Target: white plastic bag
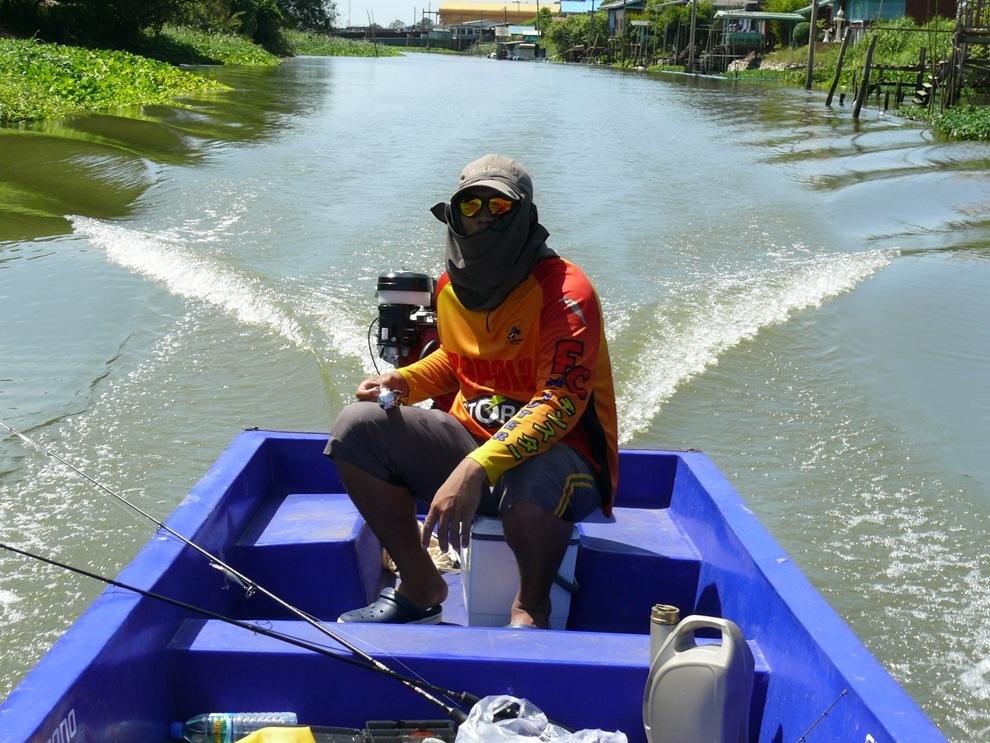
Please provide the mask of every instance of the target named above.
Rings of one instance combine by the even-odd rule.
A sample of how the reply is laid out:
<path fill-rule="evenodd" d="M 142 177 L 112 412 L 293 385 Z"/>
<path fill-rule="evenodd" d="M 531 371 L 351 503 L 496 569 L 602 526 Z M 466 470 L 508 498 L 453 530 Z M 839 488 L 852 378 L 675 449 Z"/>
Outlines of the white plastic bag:
<path fill-rule="evenodd" d="M 552 741 L 556 743 L 628 743 L 625 733 L 599 730 L 582 730 L 571 733 L 556 725 L 552 724 L 540 709 L 527 700 L 505 695 L 496 695 L 483 698 L 471 710 L 466 721 L 459 726 L 455 743 L 532 743 L 536 741 Z"/>

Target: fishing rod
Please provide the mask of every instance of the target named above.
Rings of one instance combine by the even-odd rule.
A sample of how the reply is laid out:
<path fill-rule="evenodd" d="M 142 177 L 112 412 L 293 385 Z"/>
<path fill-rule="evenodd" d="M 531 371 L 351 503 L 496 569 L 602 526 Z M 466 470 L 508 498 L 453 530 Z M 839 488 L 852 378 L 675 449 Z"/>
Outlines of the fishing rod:
<path fill-rule="evenodd" d="M 211 567 L 220 570 L 223 574 L 242 587 L 248 599 L 257 591 L 336 642 L 383 674 L 399 676 L 405 686 L 431 703 L 445 710 L 452 719 L 459 723 L 465 721 L 467 716 L 462 710 L 451 707 L 425 689 L 390 669 L 383 663 L 332 631 L 314 617 L 291 604 L 251 579 L 208 551 L 174 530 L 129 500 L 98 481 L 65 459 L 12 426 L 0 417 L 0 426 L 5 428 L 31 447 L 62 464 L 106 494 L 152 522 L 159 528 L 201 554 L 207 559 Z"/>
<path fill-rule="evenodd" d="M 0 542 L 1 549 L 96 580 L 108 585 L 126 590 L 188 611 L 208 618 L 216 620 L 331 658 L 369 671 L 382 672 L 377 668 L 355 657 L 339 655 L 326 646 L 315 643 L 250 622 L 233 618 L 220 613 L 164 595 L 137 587 L 82 568 Z M 386 675 L 394 680 L 407 682 L 424 687 L 455 700 L 459 703 L 473 705 L 480 701 L 479 697 L 468 692 L 458 692 L 418 679 L 413 679 L 386 668 Z M 446 711 L 452 716 L 457 709 L 445 706 Z"/>

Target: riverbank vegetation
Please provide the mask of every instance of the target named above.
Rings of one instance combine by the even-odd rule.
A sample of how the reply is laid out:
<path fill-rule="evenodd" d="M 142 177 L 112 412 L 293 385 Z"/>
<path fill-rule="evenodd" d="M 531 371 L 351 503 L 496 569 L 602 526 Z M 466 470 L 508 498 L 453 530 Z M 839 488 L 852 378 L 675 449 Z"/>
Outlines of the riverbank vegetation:
<path fill-rule="evenodd" d="M 172 66 L 182 64 L 276 66 L 284 56 L 298 55 L 394 56 L 398 50 L 365 42 L 336 39 L 328 36 L 337 15 L 333 0 L 59 0 L 0 0 L 0 122 L 19 122 L 61 116 L 77 110 L 101 110 L 137 104 L 172 102 L 176 97 L 226 86 Z"/>
<path fill-rule="evenodd" d="M 954 20 L 937 17 L 920 27 L 910 18 L 884 21 L 884 28 L 870 33 L 878 38 L 873 61 L 883 65 L 906 66 L 917 65 L 921 50 L 925 48 L 926 60 L 948 59 L 951 53 L 951 31 L 955 24 Z M 808 47 L 806 42 L 803 46 L 783 47 L 764 56 L 758 71 L 774 70 L 778 73 L 777 78 L 793 84 L 804 84 Z M 841 43 L 823 44 L 816 44 L 813 83 L 818 88 L 828 88 L 834 77 Z M 865 41 L 848 46 L 841 73 L 840 85 L 850 86 L 854 73 L 861 77 L 869 43 Z"/>
<path fill-rule="evenodd" d="M 145 56 L 175 64 L 202 64 L 272 66 L 279 64 L 280 58 L 261 46 L 238 34 L 224 31 L 207 31 L 196 28 L 172 25 L 166 25 L 159 29 L 143 31 L 132 48 Z"/>
<path fill-rule="evenodd" d="M 951 59 L 954 20 L 937 17 L 920 27 L 910 18 L 886 21 L 883 28 L 873 31 L 877 39 L 874 62 L 881 65 L 910 67 L 917 65 L 923 49 L 927 61 Z M 906 106 L 896 110 L 896 114 L 927 124 L 935 133 L 962 139 L 990 139 L 990 105 L 958 105 L 941 110 L 936 103 L 932 107 Z M 736 73 L 737 77 L 773 77 L 786 83 L 796 85 L 804 85 L 808 46 L 781 49 L 765 56 L 757 69 Z M 819 89 L 828 89 L 835 76 L 840 44 L 817 44 L 812 84 Z M 853 95 L 852 82 L 862 78 L 868 43 L 862 42 L 848 48 L 840 75 L 838 89 Z M 913 94 L 914 74 L 902 73 L 909 97 Z M 962 94 L 964 100 L 974 92 L 964 88 Z"/>
<path fill-rule="evenodd" d="M 613 37 L 608 30 L 606 14 L 601 12 L 556 19 L 547 26 L 543 39 L 549 59 L 557 61 L 597 63 L 622 68 L 646 66 L 649 72 L 682 72 L 687 59 L 686 43 L 690 20 L 690 6 L 672 4 L 663 0 L 647 0 L 644 12 L 630 17 L 648 22 L 652 66 L 639 46 L 636 27 L 628 26 L 623 33 Z M 903 67 L 917 66 L 922 49 L 928 62 L 950 59 L 954 20 L 937 17 L 920 26 L 907 17 L 883 22 L 883 28 L 869 31 L 867 39 L 877 35 L 874 64 Z M 775 50 L 753 58 L 751 68 L 727 73 L 730 78 L 771 79 L 787 85 L 804 86 L 811 26 L 807 23 L 789 24 L 783 21 L 773 21 L 768 42 Z M 990 139 L 990 105 L 958 105 L 943 111 L 907 105 L 896 112 L 900 115 L 924 122 L 936 133 L 967 139 Z M 817 42 L 812 86 L 827 91 L 835 76 L 841 44 Z M 838 82 L 838 90 L 851 94 L 854 80 L 861 80 L 868 44 L 865 39 L 848 47 Z M 705 30 L 700 38 L 707 39 L 710 26 L 715 21 L 713 4 L 703 1 L 697 5 L 697 26 Z M 790 12 L 807 5 L 807 0 L 768 0 L 764 9 L 775 12 Z M 906 91 L 911 97 L 915 80 L 911 73 L 902 73 Z M 702 60 L 706 51 L 702 43 L 697 47 L 696 59 Z M 979 102 L 965 87 L 961 98 Z"/>
<path fill-rule="evenodd" d="M 177 97 L 226 86 L 159 61 L 120 51 L 92 50 L 79 47 L 6 38 L 0 40 L 0 122 L 11 122 L 56 117 L 81 109 L 96 110 L 146 103 L 168 103 Z"/>
<path fill-rule="evenodd" d="M 899 112 L 909 118 L 925 122 L 936 132 L 943 135 L 962 139 L 975 140 L 990 140 L 990 106 L 964 105 L 958 105 L 941 111 L 910 107 Z"/>
<path fill-rule="evenodd" d="M 134 51 L 144 43 L 149 32 L 155 33 L 167 26 L 181 26 L 207 33 L 242 36 L 276 55 L 286 54 L 288 49 L 283 33 L 285 29 L 300 29 L 329 33 L 336 17 L 336 5 L 330 0 L 59 0 L 0 0 L 0 14 L 6 31 L 19 36 L 90 47 Z"/>
<path fill-rule="evenodd" d="M 376 45 L 366 41 L 345 39 L 324 34 L 295 30 L 285 31 L 285 35 L 289 48 L 293 54 L 311 56 L 356 56 L 360 57 L 383 56 L 397 56 L 401 55 L 401 49 L 381 44 Z"/>
<path fill-rule="evenodd" d="M 543 41 L 546 47 L 548 59 L 560 61 L 593 61 L 593 56 L 597 57 L 596 50 L 602 48 L 609 34 L 607 14 L 603 12 L 594 12 L 568 16 L 551 24 L 544 30 Z"/>
<path fill-rule="evenodd" d="M 398 48 L 402 54 L 410 53 L 433 54 L 459 56 L 463 53 L 442 47 L 432 46 L 403 46 Z"/>

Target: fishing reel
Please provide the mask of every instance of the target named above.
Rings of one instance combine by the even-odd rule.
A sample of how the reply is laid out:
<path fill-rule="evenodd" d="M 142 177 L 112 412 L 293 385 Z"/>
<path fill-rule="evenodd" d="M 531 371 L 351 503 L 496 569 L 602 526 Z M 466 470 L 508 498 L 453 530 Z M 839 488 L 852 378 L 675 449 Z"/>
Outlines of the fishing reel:
<path fill-rule="evenodd" d="M 379 276 L 377 281 L 378 315 L 377 356 L 396 367 L 405 366 L 424 357 L 439 346 L 435 307 L 435 280 L 425 274 L 412 272 L 391 272 Z"/>

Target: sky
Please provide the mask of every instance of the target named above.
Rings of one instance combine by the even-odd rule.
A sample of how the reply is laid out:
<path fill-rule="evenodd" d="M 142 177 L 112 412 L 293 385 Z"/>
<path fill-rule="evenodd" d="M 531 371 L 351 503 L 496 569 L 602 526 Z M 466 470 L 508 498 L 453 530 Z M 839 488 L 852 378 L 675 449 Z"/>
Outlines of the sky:
<path fill-rule="evenodd" d="M 436 10 L 441 0 L 336 0 L 339 16 L 337 22 L 339 26 L 354 25 L 367 25 L 368 19 L 367 13 L 371 13 L 375 22 L 386 28 L 393 20 L 401 20 L 408 25 L 413 22 L 415 8 L 415 19 L 419 19 L 423 10 L 427 9 L 432 3 L 432 9 Z"/>

